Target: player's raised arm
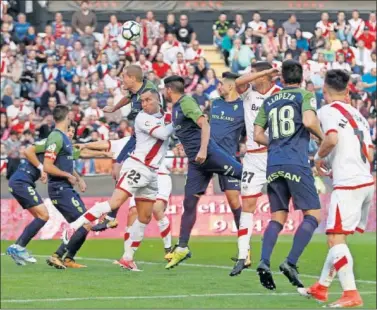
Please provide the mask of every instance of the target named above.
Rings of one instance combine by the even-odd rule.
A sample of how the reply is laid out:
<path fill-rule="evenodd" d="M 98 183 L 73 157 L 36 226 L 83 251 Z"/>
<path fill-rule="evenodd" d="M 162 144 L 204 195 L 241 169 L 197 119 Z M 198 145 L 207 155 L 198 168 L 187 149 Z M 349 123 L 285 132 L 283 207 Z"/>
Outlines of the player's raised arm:
<path fill-rule="evenodd" d="M 313 94 L 308 92 L 304 96 L 302 104 L 303 125 L 314 135 L 320 140 L 320 143 L 323 139 L 323 134 L 321 130 L 320 123 L 316 113 L 316 109 L 317 103 L 315 98 Z"/>
<path fill-rule="evenodd" d="M 43 167 L 45 172 L 51 175 L 68 179 L 71 184 L 75 184 L 77 180 L 74 176 L 67 172 L 61 170 L 54 164 L 58 154 L 63 146 L 63 137 L 59 132 L 55 131 L 48 136 L 46 143 L 46 148 Z"/>
<path fill-rule="evenodd" d="M 120 109 L 125 106 L 131 102 L 130 96 L 127 95 L 123 97 L 118 103 L 113 106 L 106 106 L 103 108 L 103 112 L 108 113 L 112 113 Z"/>
<path fill-rule="evenodd" d="M 263 77 L 267 75 L 273 76 L 277 76 L 279 74 L 279 70 L 275 68 L 270 68 L 272 69 L 265 70 L 258 72 L 253 71 L 249 73 L 247 73 L 237 78 L 235 82 L 238 93 L 242 94 L 243 93 L 248 89 L 250 83 L 259 78 Z"/>
<path fill-rule="evenodd" d="M 267 120 L 267 116 L 264 107 L 264 103 L 263 103 L 259 110 L 257 117 L 255 120 L 254 125 L 254 140 L 255 142 L 265 146 L 268 146 L 269 142 L 269 140 L 265 133 L 265 131 L 267 128 L 268 124 Z"/>
<path fill-rule="evenodd" d="M 107 140 L 102 140 L 98 141 L 80 144 L 75 144 L 74 147 L 79 149 L 82 150 L 88 149 L 90 150 L 105 151 L 110 149 L 110 142 Z"/>

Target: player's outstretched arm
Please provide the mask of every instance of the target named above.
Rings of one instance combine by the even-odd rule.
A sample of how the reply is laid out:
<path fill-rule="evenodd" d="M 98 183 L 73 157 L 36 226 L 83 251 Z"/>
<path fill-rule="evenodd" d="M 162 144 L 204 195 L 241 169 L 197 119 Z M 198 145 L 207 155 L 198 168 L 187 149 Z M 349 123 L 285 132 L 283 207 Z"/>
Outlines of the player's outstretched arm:
<path fill-rule="evenodd" d="M 103 108 L 103 112 L 108 113 L 112 113 L 120 109 L 124 106 L 130 103 L 130 98 L 129 96 L 125 96 L 114 106 L 106 106 Z"/>
<path fill-rule="evenodd" d="M 254 137 L 253 137 L 255 142 L 261 145 L 268 146 L 269 142 L 269 140 L 265 133 L 265 129 L 262 127 L 256 124 L 254 126 Z"/>
<path fill-rule="evenodd" d="M 237 88 L 237 91 L 241 94 L 247 90 L 249 86 L 250 83 L 259 78 L 268 75 L 275 76 L 279 74 L 279 70 L 275 68 L 271 68 L 273 69 L 265 70 L 260 72 L 252 73 L 247 73 L 236 79 L 235 83 Z"/>
<path fill-rule="evenodd" d="M 109 141 L 105 140 L 99 140 L 101 141 L 89 142 L 90 143 L 75 144 L 74 147 L 78 148 L 81 150 L 87 149 L 94 150 L 105 151 L 109 149 Z"/>
<path fill-rule="evenodd" d="M 103 151 L 88 149 L 83 149 L 80 153 L 80 158 L 96 158 L 101 157 L 112 158 L 113 153 L 111 152 Z"/>
<path fill-rule="evenodd" d="M 312 110 L 307 110 L 303 112 L 303 125 L 314 135 L 318 138 L 320 143 L 323 141 L 323 134 L 321 130 L 320 123 L 315 112 Z"/>

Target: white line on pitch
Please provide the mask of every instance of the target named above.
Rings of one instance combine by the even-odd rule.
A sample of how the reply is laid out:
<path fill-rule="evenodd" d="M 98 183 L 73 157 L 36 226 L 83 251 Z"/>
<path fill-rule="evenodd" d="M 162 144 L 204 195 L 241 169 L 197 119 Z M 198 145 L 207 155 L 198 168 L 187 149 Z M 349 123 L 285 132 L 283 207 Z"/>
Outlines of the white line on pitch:
<path fill-rule="evenodd" d="M 43 302 L 62 302 L 73 301 L 96 300 L 130 300 L 153 299 L 166 299 L 189 298 L 212 297 L 224 297 L 257 296 L 267 296 L 269 297 L 274 296 L 278 297 L 285 296 L 291 296 L 298 295 L 298 293 L 212 293 L 214 294 L 208 293 L 210 294 L 198 294 L 176 295 L 168 295 L 146 296 L 116 296 L 112 297 L 108 296 L 98 297 L 87 297 L 67 298 L 63 298 L 31 299 L 16 299 L 2 300 L 1 303 L 20 303 Z M 371 295 L 376 294 L 376 292 L 368 291 L 360 292 L 361 295 Z M 339 295 L 341 293 L 328 293 L 333 295 L 335 294 Z"/>
<path fill-rule="evenodd" d="M 229 266 L 213 265 L 199 264 L 181 263 L 180 266 L 194 267 L 201 268 L 205 268 L 224 269 L 229 270 L 232 268 Z M 99 258 L 75 257 L 78 259 L 93 261 L 108 262 L 113 262 L 114 260 L 113 259 Z M 356 282 L 366 284 L 372 284 L 376 285 L 376 281 L 358 279 Z M 148 265 L 161 265 L 164 263 L 152 262 L 140 261 L 137 263 Z M 314 275 L 302 274 L 300 273 L 300 277 L 311 278 L 316 279 L 319 277 Z M 46 255 L 33 255 L 36 257 L 49 257 Z M 253 269 L 246 269 L 243 271 L 251 271 L 255 272 L 257 270 Z M 279 272 L 273 272 L 273 274 L 279 275 L 283 275 Z M 6 254 L 2 253 L 1 253 L 2 256 Z M 338 278 L 334 280 L 338 281 Z"/>

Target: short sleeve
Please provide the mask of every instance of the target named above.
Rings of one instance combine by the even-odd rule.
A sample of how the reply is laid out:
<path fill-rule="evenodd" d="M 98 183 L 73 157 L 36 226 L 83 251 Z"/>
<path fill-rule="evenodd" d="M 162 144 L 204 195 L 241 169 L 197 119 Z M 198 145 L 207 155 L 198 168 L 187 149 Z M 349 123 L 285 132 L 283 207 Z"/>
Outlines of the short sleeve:
<path fill-rule="evenodd" d="M 337 113 L 334 113 L 330 108 L 329 110 L 327 105 L 318 110 L 318 117 L 320 121 L 321 127 L 323 132 L 327 135 L 332 132 L 338 132 L 339 117 L 338 117 Z"/>
<path fill-rule="evenodd" d="M 265 109 L 265 104 L 263 103 L 259 110 L 258 114 L 254 122 L 254 125 L 257 125 L 265 129 L 267 128 L 267 115 Z"/>
<path fill-rule="evenodd" d="M 37 142 L 36 141 L 34 145 L 35 149 L 35 153 L 37 154 L 42 153 L 45 151 L 47 139 L 43 139 L 43 140 Z"/>
<path fill-rule="evenodd" d="M 187 97 L 182 100 L 181 105 L 182 111 L 184 115 L 188 118 L 192 120 L 196 123 L 201 116 L 203 116 L 203 113 L 199 106 L 193 98 Z"/>
<path fill-rule="evenodd" d="M 313 94 L 309 92 L 305 92 L 303 93 L 302 108 L 302 112 L 304 112 L 310 110 L 316 112 L 317 108 L 317 102 L 314 94 Z"/>
<path fill-rule="evenodd" d="M 73 150 L 73 160 L 76 160 L 80 158 L 81 152 L 79 148 L 74 147 Z"/>
<path fill-rule="evenodd" d="M 48 137 L 46 142 L 45 153 L 45 158 L 49 158 L 55 161 L 57 156 L 62 148 L 63 144 L 63 139 L 62 135 L 58 132 L 57 131 L 53 131 Z"/>

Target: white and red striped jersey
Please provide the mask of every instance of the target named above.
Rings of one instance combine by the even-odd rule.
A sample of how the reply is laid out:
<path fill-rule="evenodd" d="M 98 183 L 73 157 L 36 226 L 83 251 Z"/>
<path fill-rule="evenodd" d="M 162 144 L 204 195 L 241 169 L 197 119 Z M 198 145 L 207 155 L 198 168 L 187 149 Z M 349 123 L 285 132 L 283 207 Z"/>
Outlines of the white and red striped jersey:
<path fill-rule="evenodd" d="M 258 112 L 264 101 L 267 98 L 273 94 L 281 90 L 281 87 L 274 84 L 265 94 L 262 94 L 257 91 L 250 85 L 246 91 L 240 95 L 244 103 L 244 108 L 245 122 L 247 134 L 247 140 L 246 144 L 248 152 L 252 152 L 258 150 L 266 149 L 266 147 L 254 142 L 253 134 L 254 132 L 254 122 L 257 116 Z"/>
<path fill-rule="evenodd" d="M 145 73 L 149 73 L 147 72 L 153 71 L 152 63 L 151 62 L 147 60 L 148 61 L 145 61 L 142 65 L 139 61 L 135 63 L 135 65 L 140 66 L 144 74 Z"/>
<path fill-rule="evenodd" d="M 13 106 L 15 105 L 9 105 L 11 106 L 7 107 L 6 113 L 12 124 L 13 125 L 17 124 L 19 116 L 24 115 L 28 115 L 32 113 L 31 109 L 23 104 L 22 104 L 18 107 Z"/>
<path fill-rule="evenodd" d="M 324 37 L 328 37 L 330 32 L 334 30 L 334 23 L 333 23 L 329 21 L 325 22 L 321 20 L 316 24 L 316 28 L 321 28 L 322 32 L 322 36 Z"/>
<path fill-rule="evenodd" d="M 164 116 L 160 113 L 153 115 L 148 114 L 143 111 L 140 111 L 135 120 L 135 124 L 136 146 L 130 157 L 140 162 L 153 169 L 158 170 L 163 161 L 167 152 L 170 134 L 171 135 L 174 130 L 172 124 L 166 126 L 165 123 Z"/>
<path fill-rule="evenodd" d="M 120 87 L 121 85 L 121 80 L 116 77 L 111 77 L 108 73 L 103 79 L 106 89 L 115 89 Z"/>
<path fill-rule="evenodd" d="M 376 35 L 377 30 L 376 27 L 376 21 L 372 22 L 374 21 L 369 20 L 365 22 L 365 26 L 369 28 L 370 33 L 374 35 L 375 37 Z"/>
<path fill-rule="evenodd" d="M 46 81 L 52 81 L 57 79 L 59 72 L 58 68 L 54 67 L 51 68 L 46 66 L 42 69 L 42 73 Z"/>
<path fill-rule="evenodd" d="M 122 24 L 118 22 L 119 23 L 114 24 L 110 23 L 105 26 L 109 29 L 109 35 L 111 39 L 113 38 L 117 38 L 121 33 L 122 31 Z"/>
<path fill-rule="evenodd" d="M 5 14 L 5 9 L 8 8 L 9 8 L 9 1 L 3 0 L 1 0 L 0 3 L 0 20 L 3 20 L 3 18 Z"/>
<path fill-rule="evenodd" d="M 324 106 L 318 111 L 318 115 L 323 131 L 327 135 L 332 132 L 338 133 L 338 141 L 335 147 L 327 157 L 329 166 L 331 165 L 333 176 L 333 183 L 334 187 L 352 187 L 362 185 L 373 182 L 373 178 L 371 174 L 371 166 L 368 160 L 368 151 L 370 147 L 373 147 L 368 123 L 366 119 L 362 116 L 360 112 L 349 104 L 340 101 L 336 101 Z"/>
<path fill-rule="evenodd" d="M 175 62 L 172 64 L 171 68 L 174 74 L 176 74 L 183 77 L 188 76 L 188 67 L 186 62 L 185 61 L 181 63 Z"/>
<path fill-rule="evenodd" d="M 8 72 L 9 64 L 9 60 L 7 56 L 7 54 L 2 52 L 1 54 L 0 61 L 1 61 L 0 66 L 0 77 L 2 81 L 5 77 L 5 73 L 6 75 Z"/>
<path fill-rule="evenodd" d="M 185 55 L 184 55 L 186 60 L 191 61 L 198 61 L 200 57 L 204 57 L 204 50 L 200 48 L 199 47 L 196 51 L 191 47 L 186 50 Z"/>
<path fill-rule="evenodd" d="M 97 107 L 97 108 L 88 107 L 85 111 L 84 114 L 85 112 L 85 117 L 89 117 L 94 116 L 98 119 L 104 117 L 104 113 L 101 109 Z"/>
<path fill-rule="evenodd" d="M 130 140 L 131 136 L 127 136 L 117 140 L 108 140 L 109 147 L 108 148 L 108 152 L 112 152 L 113 154 L 113 159 L 114 163 L 115 161 L 124 147 L 127 143 Z"/>
<path fill-rule="evenodd" d="M 354 38 L 357 40 L 363 32 L 365 26 L 365 22 L 360 18 L 356 20 L 352 19 L 351 19 L 348 21 L 351 27 L 351 32 Z"/>

